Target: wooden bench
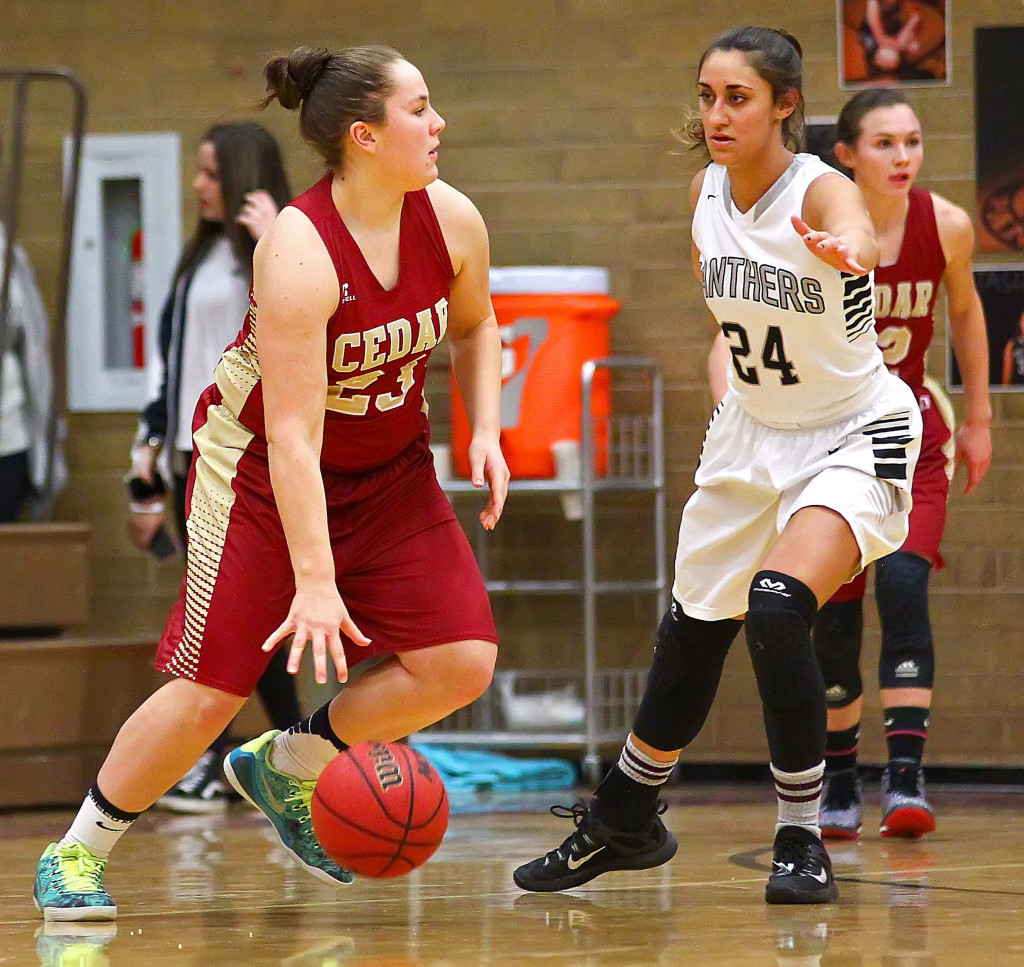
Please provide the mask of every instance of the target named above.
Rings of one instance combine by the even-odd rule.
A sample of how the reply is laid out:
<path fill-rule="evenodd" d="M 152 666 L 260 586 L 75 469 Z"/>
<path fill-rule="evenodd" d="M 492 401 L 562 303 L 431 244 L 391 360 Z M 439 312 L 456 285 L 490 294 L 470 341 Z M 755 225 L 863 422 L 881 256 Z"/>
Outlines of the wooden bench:
<path fill-rule="evenodd" d="M 129 637 L 95 637 L 79 636 L 0 639 L 0 706 L 4 711 L 5 728 L 0 732 L 0 809 L 30 806 L 79 806 L 121 725 L 166 678 L 152 668 L 158 634 Z M 270 726 L 256 698 L 248 702 L 233 724 L 233 733 L 243 738 L 258 734 Z"/>
<path fill-rule="evenodd" d="M 61 629 L 86 623 L 89 613 L 89 583 L 88 560 L 89 525 L 84 523 L 27 523 L 0 525 L 0 628 L 35 629 Z"/>
<path fill-rule="evenodd" d="M 35 805 L 78 805 L 122 723 L 154 689 L 161 679 L 151 667 L 156 644 L 153 635 L 134 638 L 67 637 L 0 639 L 0 708 L 4 709 L 5 726 L 0 735 L 0 808 Z"/>

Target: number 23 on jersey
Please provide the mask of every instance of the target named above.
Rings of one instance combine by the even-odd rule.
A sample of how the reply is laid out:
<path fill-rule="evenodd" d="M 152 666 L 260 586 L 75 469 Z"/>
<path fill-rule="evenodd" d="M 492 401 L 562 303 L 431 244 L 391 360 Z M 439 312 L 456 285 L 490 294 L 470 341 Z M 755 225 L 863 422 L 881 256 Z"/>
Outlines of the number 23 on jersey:
<path fill-rule="evenodd" d="M 424 362 L 446 332 L 448 300 L 442 298 L 434 306 L 417 312 L 413 321 L 403 318 L 363 331 L 341 333 L 334 343 L 332 367 L 337 373 L 354 373 L 328 387 L 326 406 L 328 410 L 352 416 L 366 416 L 372 402 L 375 409 L 382 413 L 400 407 L 416 382 L 416 366 Z M 385 364 L 402 360 L 402 364 L 393 385 L 370 393 L 363 392 L 386 376 Z"/>

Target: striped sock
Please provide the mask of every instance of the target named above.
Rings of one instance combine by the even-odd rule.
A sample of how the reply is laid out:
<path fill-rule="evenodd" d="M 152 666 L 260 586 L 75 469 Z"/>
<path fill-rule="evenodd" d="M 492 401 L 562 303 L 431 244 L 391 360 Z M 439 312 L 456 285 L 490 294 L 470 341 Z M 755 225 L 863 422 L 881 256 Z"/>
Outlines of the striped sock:
<path fill-rule="evenodd" d="M 659 761 L 638 750 L 631 733 L 624 746 L 618 762 L 612 766 L 595 792 L 594 802 L 598 818 L 614 829 L 625 830 L 637 830 L 643 828 L 656 808 L 660 790 L 669 777 L 676 763 L 678 755 L 669 762 Z"/>
<path fill-rule="evenodd" d="M 893 707 L 884 709 L 884 723 L 889 759 L 903 759 L 912 760 L 919 764 L 922 758 L 929 722 L 929 709 L 924 707 Z"/>
<path fill-rule="evenodd" d="M 618 767 L 626 776 L 638 783 L 648 786 L 659 786 L 664 784 L 668 779 L 678 760 L 678 755 L 668 762 L 655 759 L 642 752 L 634 743 L 632 733 L 627 738 L 618 761 Z"/>
<path fill-rule="evenodd" d="M 821 834 L 818 819 L 825 763 L 823 761 L 816 766 L 800 772 L 788 773 L 771 767 L 778 799 L 778 821 L 776 825 L 776 831 L 783 826 L 790 825 L 803 827 L 820 838 Z"/>
<path fill-rule="evenodd" d="M 856 768 L 857 760 L 859 733 L 859 723 L 847 729 L 827 732 L 825 756 L 826 774 L 831 775 L 836 772 Z"/>

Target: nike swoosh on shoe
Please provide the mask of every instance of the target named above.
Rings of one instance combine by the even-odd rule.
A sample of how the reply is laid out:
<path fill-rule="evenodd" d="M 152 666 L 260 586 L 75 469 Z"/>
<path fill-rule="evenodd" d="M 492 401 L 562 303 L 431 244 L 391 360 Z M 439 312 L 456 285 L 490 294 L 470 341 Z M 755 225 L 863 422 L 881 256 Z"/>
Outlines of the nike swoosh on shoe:
<path fill-rule="evenodd" d="M 578 859 L 574 859 L 571 853 L 567 860 L 567 865 L 571 870 L 575 870 L 590 860 L 607 847 L 602 846 L 592 852 Z"/>
<path fill-rule="evenodd" d="M 256 770 L 256 779 L 260 795 L 277 813 L 281 814 L 286 811 L 286 804 L 276 793 L 272 785 L 267 781 L 263 770 Z"/>

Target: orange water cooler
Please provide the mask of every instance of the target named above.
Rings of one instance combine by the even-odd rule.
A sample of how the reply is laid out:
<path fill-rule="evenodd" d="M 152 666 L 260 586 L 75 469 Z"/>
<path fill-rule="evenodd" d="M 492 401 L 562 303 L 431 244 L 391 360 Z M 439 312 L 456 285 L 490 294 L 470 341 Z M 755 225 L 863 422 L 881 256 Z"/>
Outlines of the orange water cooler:
<path fill-rule="evenodd" d="M 609 321 L 621 304 L 608 296 L 608 270 L 594 267 L 509 267 L 491 269 L 490 288 L 502 343 L 501 435 L 503 452 L 513 478 L 550 478 L 556 475 L 552 445 L 557 441 L 580 440 L 582 399 L 580 376 L 582 365 L 589 360 L 609 356 Z M 456 474 L 469 477 L 468 447 L 471 437 L 467 416 L 454 379 L 452 383 L 452 461 Z M 594 383 L 591 414 L 595 418 L 596 474 L 603 475 L 606 464 L 606 418 L 611 407 L 607 380 Z"/>

